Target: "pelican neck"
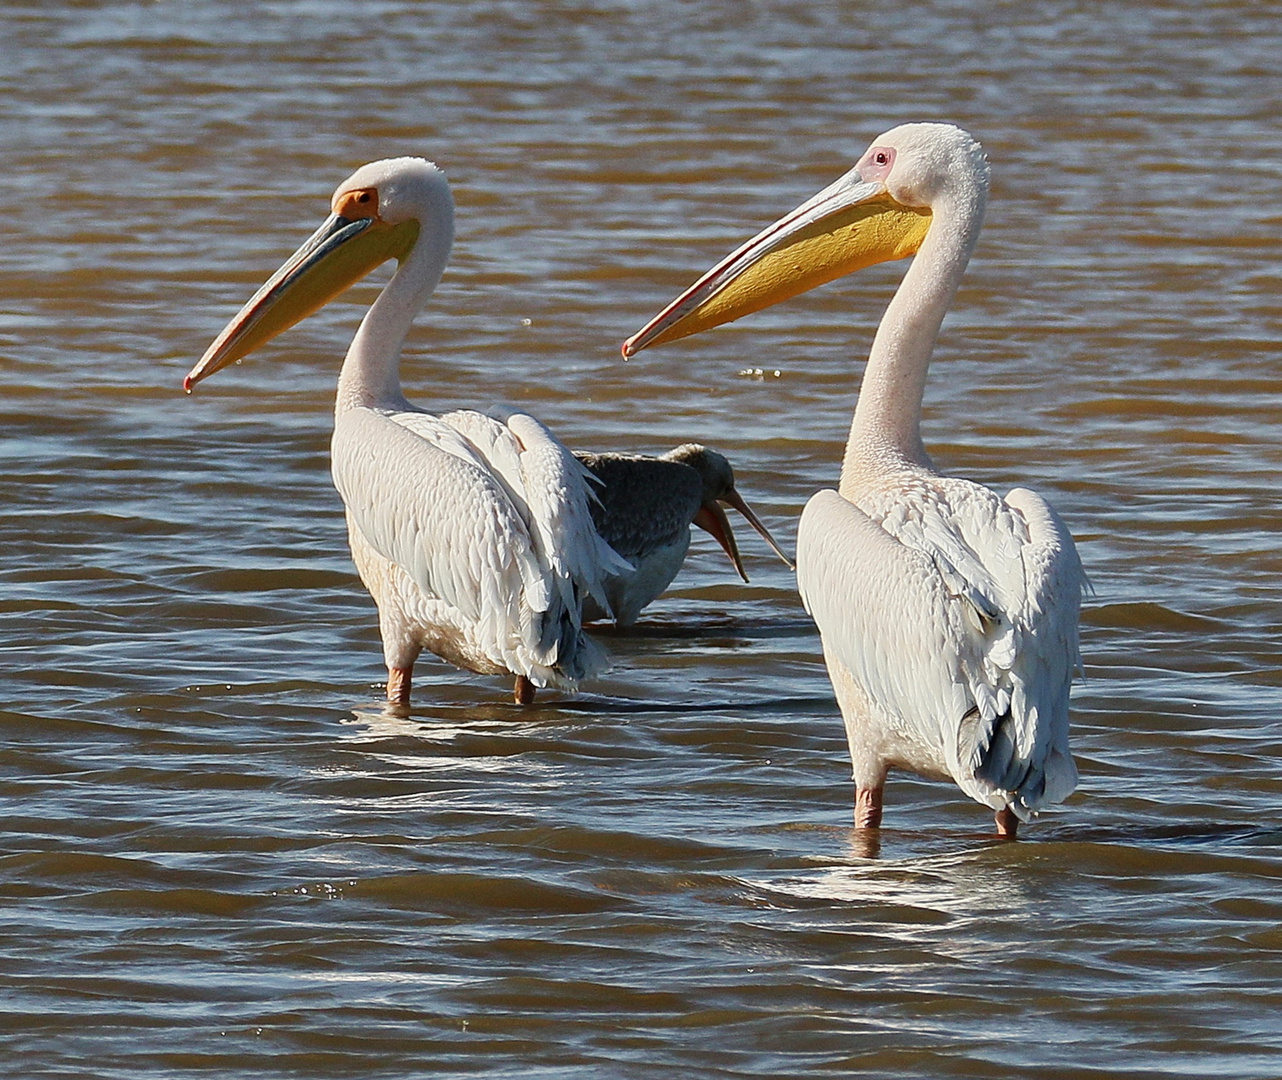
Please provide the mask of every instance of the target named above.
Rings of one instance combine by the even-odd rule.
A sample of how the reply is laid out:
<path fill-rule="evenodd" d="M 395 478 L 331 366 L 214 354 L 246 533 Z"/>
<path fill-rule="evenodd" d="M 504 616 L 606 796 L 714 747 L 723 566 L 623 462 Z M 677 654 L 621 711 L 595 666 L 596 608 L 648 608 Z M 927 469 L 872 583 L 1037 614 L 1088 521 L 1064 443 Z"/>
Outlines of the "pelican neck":
<path fill-rule="evenodd" d="M 848 498 L 885 476 L 909 472 L 934 474 L 934 467 L 920 436 L 920 418 L 927 372 L 939 330 L 963 276 L 982 221 L 984 203 L 982 186 L 973 185 L 963 198 L 938 198 L 932 205 L 932 225 L 881 319 L 867 362 L 843 460 L 841 493 Z"/>
<path fill-rule="evenodd" d="M 452 227 L 425 228 L 413 249 L 401 263 L 365 315 L 345 357 L 339 376 L 335 412 L 340 413 L 353 408 L 406 409 L 410 405 L 402 393 L 399 369 L 402 348 L 414 320 L 438 284 L 448 259 L 452 236 Z"/>

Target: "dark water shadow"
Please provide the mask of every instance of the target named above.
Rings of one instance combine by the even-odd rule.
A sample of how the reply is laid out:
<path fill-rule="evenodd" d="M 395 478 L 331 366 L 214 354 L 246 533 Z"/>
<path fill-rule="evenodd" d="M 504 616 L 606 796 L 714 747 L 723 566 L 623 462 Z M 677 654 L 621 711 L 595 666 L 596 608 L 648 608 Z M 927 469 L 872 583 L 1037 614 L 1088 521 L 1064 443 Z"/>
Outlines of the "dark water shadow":
<path fill-rule="evenodd" d="M 711 700 L 678 702 L 631 699 L 581 697 L 556 703 L 556 708 L 564 712 L 598 715 L 620 714 L 625 715 L 656 713 L 668 713 L 682 715 L 711 712 L 767 715 L 801 709 L 828 709 L 836 713 L 835 700 L 829 695 L 786 697 L 752 701 Z"/>
<path fill-rule="evenodd" d="M 1073 825 L 1065 823 L 1030 829 L 1029 840 L 1034 838 L 1048 842 L 1098 844 L 1188 846 L 1212 844 L 1242 844 L 1282 846 L 1282 828 L 1275 826 L 1261 826 L 1241 823 L 1188 822 L 1168 825 L 1155 824 Z"/>
<path fill-rule="evenodd" d="M 350 706 L 347 712 L 356 717 L 378 716 L 398 721 L 420 721 L 472 719 L 477 721 L 523 723 L 560 721 L 566 713 L 587 716 L 637 715 L 660 714 L 687 715 L 706 713 L 730 713 L 746 715 L 769 715 L 816 711 L 836 713 L 835 701 L 828 695 L 782 697 L 750 701 L 735 700 L 667 701 L 583 695 L 573 698 L 554 698 L 523 706 L 501 700 L 486 702 L 472 700 L 440 701 L 402 705 L 375 700 Z"/>
<path fill-rule="evenodd" d="M 618 626 L 608 622 L 587 623 L 586 629 L 594 636 L 604 640 L 617 639 L 629 640 L 670 639 L 693 640 L 731 636 L 766 639 L 803 635 L 818 637 L 818 631 L 812 620 L 807 617 L 748 618 L 727 616 L 713 617 L 692 617 L 683 616 L 670 619 L 657 618 L 643 620 L 630 626 Z"/>

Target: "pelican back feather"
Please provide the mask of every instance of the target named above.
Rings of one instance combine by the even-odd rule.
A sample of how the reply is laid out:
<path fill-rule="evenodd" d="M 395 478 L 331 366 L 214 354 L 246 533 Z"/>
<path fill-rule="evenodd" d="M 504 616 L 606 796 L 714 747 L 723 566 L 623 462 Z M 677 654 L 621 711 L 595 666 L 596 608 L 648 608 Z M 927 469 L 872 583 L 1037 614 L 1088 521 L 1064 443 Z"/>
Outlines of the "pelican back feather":
<path fill-rule="evenodd" d="M 559 479 L 547 477 L 548 461 L 526 464 L 526 448 L 499 422 L 477 413 L 438 418 L 420 411 L 353 408 L 336 417 L 332 458 L 334 481 L 347 507 L 349 522 L 377 553 L 404 572 L 425 600 L 445 604 L 469 640 L 468 647 L 492 666 L 528 676 L 535 684 L 569 687 L 606 666 L 603 652 L 581 632 L 578 605 L 579 592 L 595 584 L 587 551 L 596 554 L 596 547 L 569 523 L 562 529 L 579 539 L 574 555 L 548 554 L 547 500 L 530 496 L 530 480 L 555 487 Z M 559 481 L 571 503 L 576 489 L 590 525 L 583 482 L 571 472 L 578 467 L 567 452 Z"/>
<path fill-rule="evenodd" d="M 877 713 L 876 721 L 934 755 L 936 766 L 979 802 L 996 807 L 1010 805 L 1021 818 L 1068 795 L 1077 781 L 1068 745 L 1068 690 L 1078 659 L 1076 629 L 1083 577 L 1070 536 L 1047 505 L 1030 492 L 1016 491 L 1010 503 L 978 484 L 930 475 L 913 475 L 859 499 L 858 507 L 831 491 L 818 493 L 805 508 L 798 535 L 798 579 L 803 599 L 819 626 L 826 648 L 843 664 Z"/>

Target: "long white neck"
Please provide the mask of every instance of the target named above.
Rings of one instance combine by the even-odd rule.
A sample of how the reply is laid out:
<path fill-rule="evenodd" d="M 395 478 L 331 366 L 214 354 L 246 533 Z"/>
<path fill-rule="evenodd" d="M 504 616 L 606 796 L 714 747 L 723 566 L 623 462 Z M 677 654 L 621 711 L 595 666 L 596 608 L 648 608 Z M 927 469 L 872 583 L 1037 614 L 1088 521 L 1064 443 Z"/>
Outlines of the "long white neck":
<path fill-rule="evenodd" d="M 876 484 L 878 479 L 900 471 L 935 471 L 920 437 L 920 416 L 927 371 L 940 326 L 956 292 L 977 239 L 983 215 L 985 191 L 976 184 L 960 194 L 940 198 L 932 207 L 932 222 L 927 235 L 882 318 L 870 352 L 844 456 L 840 491 L 852 501 L 860 491 Z"/>
<path fill-rule="evenodd" d="M 403 345 L 414 319 L 438 285 L 447 262 L 452 241 L 452 212 L 445 221 L 423 222 L 418 241 L 365 315 L 346 355 L 339 377 L 336 401 L 336 414 L 358 407 L 401 409 L 409 407 L 400 387 L 399 362 Z"/>

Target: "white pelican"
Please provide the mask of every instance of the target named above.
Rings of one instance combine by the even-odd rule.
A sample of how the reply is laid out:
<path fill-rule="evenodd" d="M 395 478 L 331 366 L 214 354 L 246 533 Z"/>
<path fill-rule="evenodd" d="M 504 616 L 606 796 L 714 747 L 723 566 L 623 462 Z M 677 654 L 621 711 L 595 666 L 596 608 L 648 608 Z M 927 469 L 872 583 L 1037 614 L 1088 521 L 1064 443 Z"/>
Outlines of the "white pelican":
<path fill-rule="evenodd" d="M 882 135 L 847 174 L 730 254 L 623 345 L 624 355 L 718 325 L 872 264 L 915 255 L 875 335 L 843 460 L 839 491 L 822 490 L 810 499 L 799 524 L 797 570 L 801 595 L 821 631 L 824 654 L 847 732 L 856 787 L 855 824 L 869 829 L 880 826 L 884 780 L 890 766 L 953 780 L 971 797 L 996 809 L 999 834 L 1014 837 L 1020 821 L 1071 793 L 1078 777 L 1068 744 L 1070 684 L 1078 659 L 1078 615 L 1085 578 L 1070 533 L 1044 499 L 1017 487 L 1004 498 L 973 482 L 939 475 L 920 440 L 920 412 L 926 373 L 936 337 L 978 237 L 990 175 L 982 148 L 968 133 L 948 124 L 909 124 Z"/>
<path fill-rule="evenodd" d="M 390 258 L 400 265 L 365 316 L 345 358 L 338 382 L 332 450 L 332 477 L 344 501 L 353 561 L 377 605 L 388 676 L 387 699 L 394 703 L 408 703 L 414 662 L 424 647 L 458 666 L 481 673 L 514 675 L 516 702 L 529 703 L 537 686 L 570 687 L 602 668 L 605 655 L 581 630 L 581 603 L 590 595 L 604 605 L 603 578 L 631 568 L 598 536 L 591 520 L 588 472 L 542 424 L 520 411 L 428 413 L 405 400 L 399 378 L 400 351 L 413 320 L 441 279 L 452 244 L 454 210 L 449 184 L 436 165 L 413 157 L 366 164 L 340 185 L 332 198 L 332 214 L 236 315 L 185 379 L 184 389 L 242 357 L 313 312 Z"/>
<path fill-rule="evenodd" d="M 699 526 L 713 536 L 727 554 L 744 582 L 748 580 L 730 524 L 720 504 L 724 502 L 738 510 L 791 569 L 793 565 L 764 525 L 736 490 L 733 470 L 728 460 L 716 451 L 696 443 L 687 443 L 658 457 L 617 453 L 573 452 L 600 482 L 591 511 L 599 534 L 633 566 L 633 573 L 612 575 L 605 581 L 605 590 L 616 625 L 631 626 L 644 608 L 664 591 L 682 567 L 689 546 L 691 525 Z M 585 620 L 606 617 L 607 613 L 589 599 L 584 606 Z"/>

